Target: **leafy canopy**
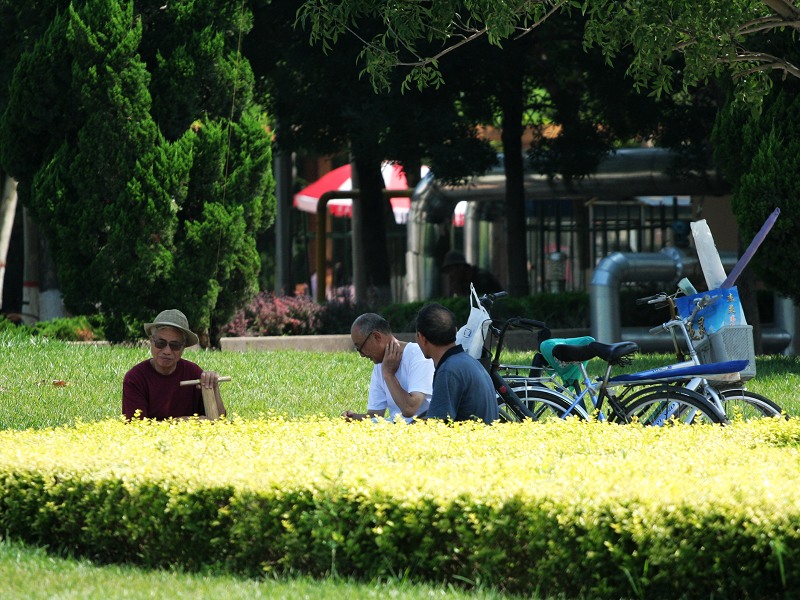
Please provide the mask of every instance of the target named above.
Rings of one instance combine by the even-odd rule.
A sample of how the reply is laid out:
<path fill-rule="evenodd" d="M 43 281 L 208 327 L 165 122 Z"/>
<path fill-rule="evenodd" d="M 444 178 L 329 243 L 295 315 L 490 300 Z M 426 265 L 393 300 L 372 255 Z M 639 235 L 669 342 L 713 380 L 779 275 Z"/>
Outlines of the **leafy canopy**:
<path fill-rule="evenodd" d="M 414 84 L 421 87 L 443 83 L 438 61 L 445 55 L 472 41 L 484 37 L 494 44 L 529 34 L 558 12 L 580 11 L 589 17 L 584 39 L 585 46 L 600 46 L 609 61 L 619 56 L 623 49 L 632 47 L 633 55 L 628 71 L 638 85 L 659 94 L 681 87 L 687 88 L 726 72 L 737 81 L 739 96 L 749 100 L 759 100 L 770 87 L 769 73 L 777 70 L 793 77 L 800 77 L 800 70 L 787 56 L 772 52 L 763 35 L 800 28 L 800 11 L 791 0 L 707 0 L 700 2 L 685 0 L 552 0 L 501 2 L 489 0 L 439 0 L 430 3 L 371 0 L 349 0 L 345 2 L 326 0 L 306 0 L 297 13 L 298 22 L 309 28 L 312 42 L 321 44 L 328 51 L 344 34 L 359 37 L 364 45 L 361 54 L 365 72 L 379 88 L 388 85 L 390 71 L 397 67 L 409 68 L 403 86 Z M 366 17 L 378 17 L 386 28 L 368 38 L 359 27 Z M 672 58 L 677 53 L 683 57 L 683 64 L 677 67 Z"/>

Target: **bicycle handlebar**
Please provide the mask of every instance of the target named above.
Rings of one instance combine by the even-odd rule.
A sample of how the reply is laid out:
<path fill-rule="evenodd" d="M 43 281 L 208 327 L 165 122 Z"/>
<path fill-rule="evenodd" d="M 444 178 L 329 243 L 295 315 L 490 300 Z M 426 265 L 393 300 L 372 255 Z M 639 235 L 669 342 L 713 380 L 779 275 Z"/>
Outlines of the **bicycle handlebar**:
<path fill-rule="evenodd" d="M 490 311 L 495 300 L 508 296 L 508 292 L 503 291 L 492 293 L 488 293 L 481 296 L 478 300 L 480 304 Z"/>
<path fill-rule="evenodd" d="M 651 304 L 664 301 L 668 298 L 667 294 L 663 293 L 660 293 L 655 295 L 650 296 L 636 299 L 636 305 Z"/>

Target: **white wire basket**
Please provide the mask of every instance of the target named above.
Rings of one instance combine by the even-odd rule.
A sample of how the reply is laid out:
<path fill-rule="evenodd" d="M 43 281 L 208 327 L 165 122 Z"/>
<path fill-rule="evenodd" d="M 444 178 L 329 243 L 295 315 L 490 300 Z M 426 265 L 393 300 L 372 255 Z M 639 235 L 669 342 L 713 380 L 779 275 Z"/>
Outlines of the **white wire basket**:
<path fill-rule="evenodd" d="M 721 362 L 735 360 L 748 360 L 748 366 L 739 374 L 743 382 L 755 377 L 756 373 L 755 355 L 752 326 L 748 325 L 726 325 L 715 332 L 699 340 L 692 342 L 702 363 Z"/>

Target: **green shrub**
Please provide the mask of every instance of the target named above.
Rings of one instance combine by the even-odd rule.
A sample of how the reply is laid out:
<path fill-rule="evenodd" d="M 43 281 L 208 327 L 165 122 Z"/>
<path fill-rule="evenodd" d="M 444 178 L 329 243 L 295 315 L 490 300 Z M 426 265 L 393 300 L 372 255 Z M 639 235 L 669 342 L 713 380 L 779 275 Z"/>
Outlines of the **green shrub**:
<path fill-rule="evenodd" d="M 91 341 L 104 339 L 102 323 L 102 318 L 98 315 L 96 316 L 79 316 L 64 318 L 58 318 L 47 321 L 43 321 L 36 323 L 33 327 L 34 334 L 54 339 L 66 341 Z"/>
<path fill-rule="evenodd" d="M 425 301 L 391 304 L 380 309 L 346 300 L 330 301 L 320 307 L 309 298 L 302 296 L 287 301 L 269 294 L 261 294 L 226 327 L 225 332 L 229 335 L 332 334 L 348 334 L 354 318 L 365 312 L 377 312 L 387 319 L 395 332 L 414 332 L 417 312 L 426 302 L 438 302 L 453 311 L 458 323 L 466 323 L 470 308 L 468 299 L 464 297 L 438 298 Z M 590 298 L 587 292 L 564 292 L 556 294 L 543 293 L 521 298 L 508 297 L 497 300 L 492 309 L 492 316 L 500 320 L 520 316 L 545 322 L 551 329 L 590 329 Z M 652 327 L 666 321 L 668 317 L 666 310 L 658 310 L 649 305 L 636 305 L 636 299 L 657 293 L 658 289 L 638 286 L 620 290 L 620 320 L 623 327 Z M 259 326 L 255 317 L 258 313 L 270 313 L 272 319 L 263 319 L 268 324 L 285 312 L 288 304 L 304 308 L 294 310 L 305 315 L 313 313 L 315 319 L 303 321 L 304 326 L 291 328 Z M 763 292 L 759 295 L 759 310 L 763 322 L 771 322 L 773 314 L 771 293 Z"/>
<path fill-rule="evenodd" d="M 102 319 L 99 315 L 57 318 L 47 321 L 41 321 L 31 325 L 23 323 L 14 322 L 0 315 L 0 331 L 17 336 L 39 336 L 61 341 L 92 341 L 104 339 Z"/>
<path fill-rule="evenodd" d="M 568 292 L 559 294 L 539 294 L 522 298 L 506 297 L 496 301 L 491 311 L 493 318 L 502 320 L 514 316 L 520 316 L 545 322 L 551 328 L 589 328 L 588 314 L 589 302 L 587 293 Z M 394 331 L 414 331 L 416 314 L 426 302 L 416 302 L 404 304 L 392 304 L 379 312 L 389 321 Z M 457 322 L 466 323 L 470 308 L 468 299 L 463 297 L 432 299 L 455 312 Z"/>
<path fill-rule="evenodd" d="M 30 328 L 22 323 L 8 319 L 5 315 L 0 315 L 0 333 L 2 333 L 11 336 L 24 336 L 29 335 L 32 333 Z"/>
<path fill-rule="evenodd" d="M 256 577 L 298 573 L 322 577 L 335 573 L 362 581 L 404 575 L 414 580 L 489 586 L 523 596 L 687 598 L 783 598 L 796 596 L 800 582 L 796 455 L 800 437 L 800 420 L 764 420 L 727 426 L 651 428 L 576 421 L 497 425 L 431 423 L 417 427 L 315 418 L 292 420 L 275 417 L 219 423 L 192 421 L 166 423 L 107 421 L 56 429 L 0 432 L 0 530 L 8 537 L 103 562 L 111 561 L 193 571 L 212 570 Z"/>

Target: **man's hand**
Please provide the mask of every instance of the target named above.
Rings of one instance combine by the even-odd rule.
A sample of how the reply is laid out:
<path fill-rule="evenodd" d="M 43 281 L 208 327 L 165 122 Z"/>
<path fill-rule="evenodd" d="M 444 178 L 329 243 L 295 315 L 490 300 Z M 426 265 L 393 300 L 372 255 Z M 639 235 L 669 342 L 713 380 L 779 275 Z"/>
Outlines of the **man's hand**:
<path fill-rule="evenodd" d="M 218 388 L 219 384 L 219 376 L 217 372 L 211 371 L 203 371 L 200 376 L 200 387 L 210 389 Z"/>
<path fill-rule="evenodd" d="M 348 421 L 357 420 L 361 420 L 364 415 L 360 414 L 350 410 L 345 411 L 341 414 L 343 418 Z"/>
<path fill-rule="evenodd" d="M 399 368 L 402 358 L 403 350 L 399 341 L 393 338 L 386 346 L 382 363 L 382 372 L 385 379 L 388 376 L 395 375 Z"/>

